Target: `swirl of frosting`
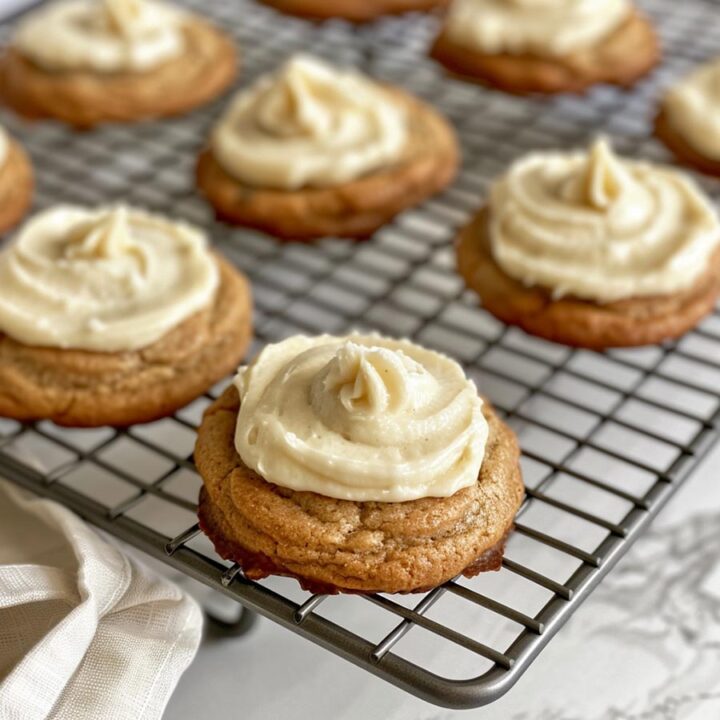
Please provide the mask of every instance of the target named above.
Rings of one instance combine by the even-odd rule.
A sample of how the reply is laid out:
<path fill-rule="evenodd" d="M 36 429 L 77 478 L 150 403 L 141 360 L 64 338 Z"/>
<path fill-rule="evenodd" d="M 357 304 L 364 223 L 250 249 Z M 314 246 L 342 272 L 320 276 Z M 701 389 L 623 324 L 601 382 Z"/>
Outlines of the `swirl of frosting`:
<path fill-rule="evenodd" d="M 23 227 L 12 244 L 0 254 L 0 331 L 25 344 L 106 352 L 131 351 L 152 344 L 185 319 L 211 302 L 219 282 L 217 264 L 207 249 L 205 236 L 196 228 L 122 206 L 92 210 L 71 206 L 58 206 L 38 214 Z"/>
<path fill-rule="evenodd" d="M 539 285 L 551 290 L 555 298 L 569 294 L 602 303 L 630 297 L 669 294 L 688 288 L 706 269 L 709 258 L 720 241 L 720 222 L 710 202 L 690 179 L 676 171 L 647 163 L 620 159 L 614 155 L 606 141 L 599 139 L 585 152 L 568 153 L 554 152 L 532 154 L 516 162 L 492 188 L 490 202 L 490 237 L 494 259 L 506 273 L 528 285 Z"/>
<path fill-rule="evenodd" d="M 629 0 L 453 0 L 446 23 L 446 33 L 457 44 L 491 54 L 508 53 L 513 54 L 532 53 L 540 55 L 560 56 L 594 45 L 615 30 L 627 17 L 631 9 Z"/>
<path fill-rule="evenodd" d="M 213 132 L 211 140 L 214 155 L 226 171 L 242 182 L 259 187 L 293 190 L 306 186 L 321 187 L 344 183 L 397 161 L 404 152 L 407 141 L 407 123 L 405 110 L 388 92 L 369 79 L 354 71 L 336 69 L 310 56 L 296 56 L 274 74 L 262 77 L 250 89 L 240 92 Z"/>
<path fill-rule="evenodd" d="M 489 428 L 482 414 L 482 401 L 473 382 L 467 379 L 461 367 L 450 358 L 402 340 L 373 336 L 324 337 L 296 336 L 266 347 L 251 365 L 240 368 L 235 381 L 241 400 L 234 443 L 242 461 L 269 482 L 289 488 L 347 500 L 397 502 L 426 497 L 446 497 L 477 482 Z"/>
<path fill-rule="evenodd" d="M 686 141 L 706 158 L 720 161 L 720 59 L 716 59 L 701 66 L 668 91 L 664 100 L 663 107 L 674 130 L 680 134 Z"/>
<path fill-rule="evenodd" d="M 182 54 L 186 45 L 182 28 L 183 13 L 156 0 L 59 0 L 31 14 L 21 23 L 13 40 L 14 45 L 27 57 L 40 66 L 55 71 L 88 70 L 102 73 L 147 71 Z"/>

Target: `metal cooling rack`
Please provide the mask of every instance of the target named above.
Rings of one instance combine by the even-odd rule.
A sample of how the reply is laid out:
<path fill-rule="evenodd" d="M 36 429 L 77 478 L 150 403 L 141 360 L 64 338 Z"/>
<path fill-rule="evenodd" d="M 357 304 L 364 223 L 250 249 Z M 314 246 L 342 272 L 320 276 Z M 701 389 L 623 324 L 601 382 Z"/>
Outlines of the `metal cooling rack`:
<path fill-rule="evenodd" d="M 248 582 L 237 567 L 221 561 L 197 529 L 195 511 L 199 480 L 191 459 L 196 423 L 220 386 L 167 420 L 127 429 L 63 430 L 45 422 L 24 426 L 0 419 L 0 471 L 19 484 L 62 502 L 105 530 L 404 689 L 437 704 L 464 708 L 491 702 L 508 690 L 668 499 L 716 437 L 720 410 L 720 313 L 716 313 L 675 344 L 601 354 L 568 350 L 503 326 L 481 310 L 453 271 L 452 237 L 481 202 L 490 181 L 514 158 L 532 149 L 581 145 L 599 131 L 609 133 L 622 153 L 666 161 L 669 155 L 649 137 L 649 123 L 659 88 L 720 50 L 720 33 L 707 32 L 717 8 L 703 1 L 656 0 L 648 9 L 658 22 L 667 54 L 663 67 L 631 93 L 600 87 L 584 98 L 564 97 L 546 101 L 511 97 L 445 78 L 423 54 L 437 26 L 434 17 L 407 17 L 357 29 L 336 21 L 317 27 L 241 0 L 231 3 L 190 2 L 232 32 L 244 50 L 243 85 L 296 50 L 307 49 L 340 63 L 352 63 L 389 82 L 399 83 L 436 104 L 457 124 L 466 160 L 460 178 L 442 195 L 406 213 L 361 245 L 335 239 L 312 246 L 280 245 L 264 235 L 220 225 L 193 188 L 193 160 L 224 101 L 177 120 L 74 134 L 51 122 L 26 127 L 7 114 L 2 120 L 29 148 L 39 173 L 36 210 L 57 202 L 98 203 L 122 199 L 203 225 L 220 248 L 254 281 L 258 345 L 298 332 L 339 332 L 360 326 L 409 337 L 457 357 L 520 435 L 528 499 L 520 513 L 501 571 L 451 582 L 422 596 L 323 597 L 307 594 L 286 578 Z M 718 183 L 700 180 L 716 198 Z"/>

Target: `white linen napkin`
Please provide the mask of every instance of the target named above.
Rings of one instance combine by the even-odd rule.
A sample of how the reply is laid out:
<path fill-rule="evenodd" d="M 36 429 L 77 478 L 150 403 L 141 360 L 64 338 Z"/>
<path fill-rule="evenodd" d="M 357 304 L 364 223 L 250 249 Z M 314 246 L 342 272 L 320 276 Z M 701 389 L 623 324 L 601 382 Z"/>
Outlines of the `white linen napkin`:
<path fill-rule="evenodd" d="M 202 614 L 196 602 L 171 582 L 151 572 L 102 538 L 75 515 L 58 504 L 21 493 L 4 481 L 0 482 L 0 719 L 5 720 L 98 720 L 159 720 L 179 678 L 194 656 L 201 638 Z"/>

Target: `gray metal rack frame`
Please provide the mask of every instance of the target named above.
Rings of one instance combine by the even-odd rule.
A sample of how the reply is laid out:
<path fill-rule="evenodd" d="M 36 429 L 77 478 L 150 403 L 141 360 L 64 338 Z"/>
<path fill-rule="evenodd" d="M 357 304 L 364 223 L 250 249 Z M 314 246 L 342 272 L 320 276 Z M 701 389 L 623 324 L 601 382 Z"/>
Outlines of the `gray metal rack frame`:
<path fill-rule="evenodd" d="M 405 86 L 439 106 L 457 126 L 464 153 L 464 168 L 452 187 L 420 208 L 409 210 L 363 244 L 331 239 L 309 246 L 279 244 L 264 235 L 220 224 L 193 188 L 193 160 L 224 100 L 181 119 L 74 134 L 52 122 L 26 126 L 8 114 L 2 120 L 27 146 L 39 171 L 36 210 L 60 201 L 88 204 L 125 200 L 205 226 L 218 247 L 252 278 L 256 303 L 257 346 L 295 332 L 341 332 L 353 327 L 367 327 L 413 339 L 456 356 L 521 436 L 527 493 L 502 569 L 493 579 L 457 579 L 417 597 L 376 595 L 354 600 L 365 607 L 338 620 L 352 600 L 306 594 L 294 585 L 247 581 L 239 568 L 218 559 L 194 522 L 198 481 L 192 461 L 192 438 L 203 409 L 222 389 L 218 387 L 171 418 L 149 426 L 91 431 L 65 430 L 44 422 L 26 425 L 0 419 L 0 473 L 20 485 L 64 504 L 99 527 L 352 662 L 426 700 L 450 707 L 473 707 L 494 701 L 511 687 L 677 489 L 717 437 L 720 418 L 720 314 L 718 310 L 682 340 L 659 347 L 596 354 L 552 345 L 502 325 L 482 311 L 453 271 L 452 237 L 479 205 L 490 180 L 514 158 L 533 149 L 584 144 L 598 131 L 610 134 L 620 152 L 669 162 L 669 156 L 649 135 L 649 122 L 660 87 L 720 49 L 720 35 L 705 32 L 715 8 L 703 0 L 684 3 L 658 0 L 649 7 L 663 36 L 665 65 L 632 92 L 597 87 L 585 97 L 513 98 L 448 78 L 423 55 L 436 27 L 436 18 L 420 16 L 392 19 L 358 29 L 338 21 L 315 26 L 248 2 L 211 3 L 189 2 L 229 29 L 244 49 L 241 85 L 300 49 L 359 66 L 376 77 Z M 719 193 L 715 181 L 697 178 L 715 198 Z M 369 607 L 373 614 L 366 633 L 357 631 Z M 540 598 L 532 609 L 523 605 L 525 593 Z M 450 651 L 463 650 L 465 660 L 456 665 Z M 429 637 L 440 644 L 437 654 L 426 649 Z M 481 609 L 485 624 L 474 624 L 471 615 Z"/>

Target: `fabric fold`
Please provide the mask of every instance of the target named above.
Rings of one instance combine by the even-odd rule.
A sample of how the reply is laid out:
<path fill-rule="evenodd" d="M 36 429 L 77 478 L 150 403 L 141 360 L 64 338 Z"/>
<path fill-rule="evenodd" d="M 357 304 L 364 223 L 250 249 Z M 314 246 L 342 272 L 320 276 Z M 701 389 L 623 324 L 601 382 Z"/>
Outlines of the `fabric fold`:
<path fill-rule="evenodd" d="M 152 573 L 97 534 L 72 513 L 54 502 L 31 497 L 0 481 L 0 717 L 4 720 L 31 720 L 60 719 L 147 720 L 160 719 L 171 692 L 197 650 L 201 637 L 202 613 L 196 603 L 173 583 Z"/>

